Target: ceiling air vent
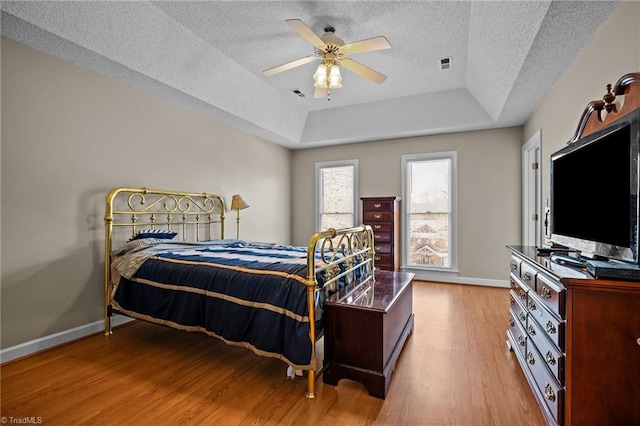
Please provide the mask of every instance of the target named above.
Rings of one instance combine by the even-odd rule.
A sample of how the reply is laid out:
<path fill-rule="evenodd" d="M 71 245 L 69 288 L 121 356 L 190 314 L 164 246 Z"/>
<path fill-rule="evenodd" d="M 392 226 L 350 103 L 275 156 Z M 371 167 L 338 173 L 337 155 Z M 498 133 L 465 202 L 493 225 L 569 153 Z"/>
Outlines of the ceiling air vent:
<path fill-rule="evenodd" d="M 447 70 L 451 68 L 451 57 L 440 58 L 440 66 L 441 70 Z"/>
<path fill-rule="evenodd" d="M 300 97 L 305 97 L 305 94 L 303 93 L 298 89 L 293 89 L 292 92 Z"/>

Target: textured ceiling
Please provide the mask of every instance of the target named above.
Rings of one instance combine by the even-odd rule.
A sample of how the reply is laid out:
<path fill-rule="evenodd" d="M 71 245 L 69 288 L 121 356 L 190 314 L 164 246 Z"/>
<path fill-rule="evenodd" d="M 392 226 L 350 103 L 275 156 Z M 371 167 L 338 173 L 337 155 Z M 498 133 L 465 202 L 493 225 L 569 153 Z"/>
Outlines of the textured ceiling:
<path fill-rule="evenodd" d="M 296 148 L 522 125 L 616 6 L 617 2 L 584 1 L 438 1 L 187 1 L 16 2 L 2 1 L 2 35 L 52 55 L 201 112 L 264 139 L 291 148 Z M 332 90 L 330 99 L 313 99 L 313 76 L 317 61 L 268 78 L 261 71 L 314 53 L 313 47 L 285 23 L 286 19 L 302 19 L 318 36 L 330 25 L 346 43 L 383 35 L 390 41 L 391 49 L 352 55 L 353 59 L 389 76 L 380 86 L 343 69 L 343 88 Z M 440 70 L 440 58 L 451 57 L 451 69 Z M 306 97 L 292 93 L 298 88 Z"/>

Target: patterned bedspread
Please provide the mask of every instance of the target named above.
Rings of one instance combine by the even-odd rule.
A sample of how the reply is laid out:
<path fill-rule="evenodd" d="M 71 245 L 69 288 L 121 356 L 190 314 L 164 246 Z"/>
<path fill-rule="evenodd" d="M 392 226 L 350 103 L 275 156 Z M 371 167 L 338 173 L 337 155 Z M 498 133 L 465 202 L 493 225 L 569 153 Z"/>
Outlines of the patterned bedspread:
<path fill-rule="evenodd" d="M 248 243 L 234 240 L 194 244 L 156 241 L 125 251 L 116 267 L 122 276 L 114 291 L 112 306 L 126 315 L 190 331 L 200 331 L 232 344 L 247 347 L 259 355 L 278 358 L 297 369 L 315 368 L 315 353 L 309 337 L 309 323 L 306 280 L 306 247 L 301 247 Z M 317 324 L 321 325 L 320 315 L 316 315 Z"/>

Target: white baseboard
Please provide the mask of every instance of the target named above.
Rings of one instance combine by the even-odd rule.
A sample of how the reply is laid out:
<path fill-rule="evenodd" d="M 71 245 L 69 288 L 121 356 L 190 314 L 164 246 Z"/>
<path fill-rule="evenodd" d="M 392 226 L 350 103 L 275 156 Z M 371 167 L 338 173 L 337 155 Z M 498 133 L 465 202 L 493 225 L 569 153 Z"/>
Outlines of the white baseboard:
<path fill-rule="evenodd" d="M 455 273 L 445 272 L 412 270 L 403 268 L 402 270 L 406 272 L 411 272 L 416 274 L 415 279 L 419 280 L 441 282 L 447 283 L 471 285 L 486 286 L 492 287 L 509 288 L 509 280 L 500 280 L 477 278 L 460 277 L 455 275 Z"/>
<path fill-rule="evenodd" d="M 100 332 L 104 330 L 104 321 L 100 320 L 95 322 L 70 329 L 4 349 L 0 350 L 0 363 L 4 363 L 10 361 L 65 343 Z M 112 326 L 116 326 L 124 324 L 134 320 L 134 319 L 122 315 L 114 314 L 111 320 Z"/>

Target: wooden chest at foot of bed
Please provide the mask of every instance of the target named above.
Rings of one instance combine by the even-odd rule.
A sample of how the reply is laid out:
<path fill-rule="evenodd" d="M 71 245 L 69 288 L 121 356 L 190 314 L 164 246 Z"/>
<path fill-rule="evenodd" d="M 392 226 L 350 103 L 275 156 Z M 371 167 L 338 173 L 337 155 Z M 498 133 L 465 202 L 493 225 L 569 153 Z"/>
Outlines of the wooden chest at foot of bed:
<path fill-rule="evenodd" d="M 375 271 L 375 282 L 369 282 L 353 287 L 348 287 L 331 296 L 325 301 L 323 318 L 325 351 L 323 381 L 334 386 L 342 379 L 349 379 L 362 383 L 373 397 L 385 398 L 387 394 L 396 362 L 406 340 L 413 330 L 412 293 L 412 281 L 415 275 L 410 273 L 387 271 Z"/>

